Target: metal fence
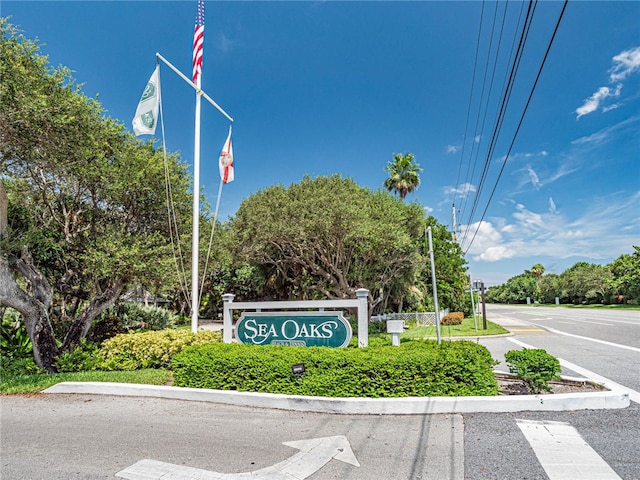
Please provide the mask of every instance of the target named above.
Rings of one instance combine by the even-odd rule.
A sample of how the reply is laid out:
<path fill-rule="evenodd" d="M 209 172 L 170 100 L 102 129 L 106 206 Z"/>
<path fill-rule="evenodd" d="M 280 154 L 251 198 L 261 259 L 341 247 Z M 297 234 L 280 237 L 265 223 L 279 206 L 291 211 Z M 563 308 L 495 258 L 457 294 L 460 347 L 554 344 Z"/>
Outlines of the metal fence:
<path fill-rule="evenodd" d="M 435 326 L 436 320 L 435 312 L 404 312 L 402 313 L 391 313 L 382 315 L 372 316 L 370 320 L 375 321 L 401 320 L 405 321 L 416 321 L 417 325 L 421 325 L 426 326 L 431 325 Z M 449 309 L 440 310 L 440 318 L 441 318 L 449 313 Z"/>

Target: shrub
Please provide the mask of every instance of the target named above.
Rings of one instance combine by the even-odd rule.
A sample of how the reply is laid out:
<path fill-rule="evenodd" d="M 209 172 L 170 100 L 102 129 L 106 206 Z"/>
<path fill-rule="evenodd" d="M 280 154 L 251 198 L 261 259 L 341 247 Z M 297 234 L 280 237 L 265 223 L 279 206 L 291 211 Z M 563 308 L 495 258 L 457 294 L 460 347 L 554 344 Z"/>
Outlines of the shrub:
<path fill-rule="evenodd" d="M 14 358 L 7 357 L 3 355 L 0 359 L 0 378 L 5 379 L 9 377 L 31 375 L 46 374 L 45 370 L 39 368 L 35 363 L 33 356 L 30 357 Z"/>
<path fill-rule="evenodd" d="M 435 341 L 412 341 L 402 343 L 400 347 L 384 346 L 338 349 L 323 347 L 292 347 L 227 344 L 212 344 L 190 347 L 175 356 L 171 362 L 174 373 L 174 386 L 336 397 L 373 397 L 496 395 L 497 385 L 491 369 L 495 363 L 486 347 L 467 341 L 444 342 L 439 347 Z M 292 364 L 304 363 L 306 371 L 299 377 L 292 372 Z"/>
<path fill-rule="evenodd" d="M 90 342 L 83 338 L 80 344 L 70 351 L 63 353 L 56 358 L 55 363 L 58 372 L 76 372 L 96 370 L 100 369 L 103 359 L 97 344 Z"/>
<path fill-rule="evenodd" d="M 369 335 L 387 334 L 385 333 L 387 332 L 386 325 L 386 321 L 371 321 L 368 325 L 368 329 Z"/>
<path fill-rule="evenodd" d="M 160 330 L 174 327 L 178 322 L 178 317 L 170 311 L 161 307 L 147 306 L 141 304 L 128 302 L 124 302 L 110 308 L 98 317 L 92 328 L 89 336 L 89 340 L 99 343 L 118 334 L 138 330 Z"/>
<path fill-rule="evenodd" d="M 464 312 L 452 312 L 441 318 L 440 323 L 442 325 L 462 325 L 464 318 Z"/>
<path fill-rule="evenodd" d="M 554 378 L 559 378 L 559 374 L 561 370 L 560 364 L 557 358 L 549 354 L 544 349 L 525 349 L 521 350 L 512 350 L 505 353 L 505 359 L 509 367 L 510 372 L 516 375 L 523 380 L 532 393 L 539 393 L 543 390 L 549 391 L 551 389 L 547 383 Z"/>
<path fill-rule="evenodd" d="M 197 345 L 214 342 L 220 342 L 222 337 L 221 332 L 206 331 L 195 333 L 185 330 L 177 330 L 167 329 L 167 330 L 120 334 L 104 341 L 100 348 L 99 352 L 104 359 L 99 368 L 107 370 L 133 370 L 145 368 L 167 368 L 172 357 L 190 345 Z"/>
<path fill-rule="evenodd" d="M 32 356 L 32 344 L 25 325 L 22 319 L 22 315 L 14 309 L 8 308 L 2 317 L 0 340 L 0 346 L 3 357 L 14 358 L 24 358 Z"/>

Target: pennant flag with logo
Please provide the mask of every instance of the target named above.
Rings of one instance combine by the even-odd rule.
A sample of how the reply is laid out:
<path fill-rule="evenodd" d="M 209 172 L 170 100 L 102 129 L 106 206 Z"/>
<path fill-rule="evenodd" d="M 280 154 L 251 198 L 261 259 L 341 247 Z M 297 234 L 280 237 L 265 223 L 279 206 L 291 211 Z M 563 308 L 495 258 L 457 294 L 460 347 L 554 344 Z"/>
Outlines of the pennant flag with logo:
<path fill-rule="evenodd" d="M 158 111 L 160 94 L 159 71 L 159 65 L 157 65 L 144 90 L 137 108 L 132 124 L 136 136 L 147 134 L 155 134 L 158 116 Z"/>
<path fill-rule="evenodd" d="M 232 130 L 230 125 L 228 137 L 222 149 L 219 159 L 219 164 L 220 176 L 223 183 L 224 184 L 234 181 L 234 164 L 232 142 L 231 138 Z"/>

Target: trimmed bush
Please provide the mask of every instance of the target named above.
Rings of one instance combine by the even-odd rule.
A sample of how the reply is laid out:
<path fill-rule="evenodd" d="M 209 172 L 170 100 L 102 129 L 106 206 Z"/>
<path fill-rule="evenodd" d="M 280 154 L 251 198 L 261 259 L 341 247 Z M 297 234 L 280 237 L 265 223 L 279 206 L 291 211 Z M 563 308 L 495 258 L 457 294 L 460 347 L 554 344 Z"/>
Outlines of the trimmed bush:
<path fill-rule="evenodd" d="M 171 363 L 174 374 L 174 386 L 334 397 L 372 397 L 444 396 L 496 395 L 498 390 L 492 369 L 495 364 L 487 348 L 468 341 L 443 342 L 439 347 L 435 341 L 411 341 L 402 343 L 400 347 L 385 346 L 362 348 L 335 349 L 324 347 L 301 347 L 259 346 L 219 343 L 190 347 L 174 357 Z M 304 363 L 306 371 L 299 377 L 292 372 L 292 364 Z"/>
<path fill-rule="evenodd" d="M 512 350 L 505 353 L 505 359 L 509 367 L 510 372 L 516 375 L 523 380 L 532 393 L 539 393 L 543 390 L 550 391 L 551 387 L 547 384 L 551 379 L 559 378 L 559 374 L 561 370 L 559 360 L 542 349 L 528 349 L 524 348 L 523 350 Z"/>
<path fill-rule="evenodd" d="M 450 325 L 462 325 L 464 318 L 464 312 L 451 312 L 440 319 L 440 324 L 445 326 Z"/>
<path fill-rule="evenodd" d="M 221 341 L 222 337 L 221 332 L 203 331 L 195 334 L 186 330 L 168 330 L 121 334 L 104 341 L 99 352 L 104 359 L 99 369 L 106 370 L 134 370 L 146 368 L 168 368 L 171 358 L 189 345 L 198 345 Z"/>

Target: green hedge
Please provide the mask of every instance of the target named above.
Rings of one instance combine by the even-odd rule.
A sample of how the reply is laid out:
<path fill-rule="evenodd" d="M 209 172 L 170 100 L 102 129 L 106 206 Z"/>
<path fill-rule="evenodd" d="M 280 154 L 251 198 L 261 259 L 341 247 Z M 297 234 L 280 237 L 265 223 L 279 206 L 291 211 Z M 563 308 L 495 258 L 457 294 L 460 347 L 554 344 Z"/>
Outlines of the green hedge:
<path fill-rule="evenodd" d="M 100 347 L 99 354 L 103 360 L 98 368 L 104 370 L 134 370 L 148 368 L 168 368 L 171 358 L 188 346 L 204 344 L 221 341 L 222 337 L 221 332 L 207 331 L 202 331 L 195 334 L 186 330 L 168 330 L 121 334 L 104 341 Z"/>
<path fill-rule="evenodd" d="M 385 346 L 362 348 L 335 349 L 324 347 L 301 347 L 257 346 L 233 344 L 212 344 L 190 347 L 173 357 L 171 364 L 174 374 L 174 385 L 185 387 L 334 397 L 373 397 L 496 395 L 498 390 L 492 370 L 495 363 L 486 347 L 467 341 L 444 342 L 439 346 L 433 341 L 410 341 L 402 343 L 400 347 Z M 292 371 L 292 364 L 304 363 L 306 370 L 299 378 Z"/>

